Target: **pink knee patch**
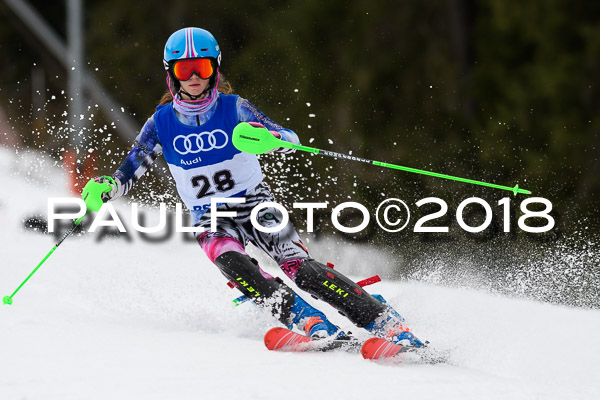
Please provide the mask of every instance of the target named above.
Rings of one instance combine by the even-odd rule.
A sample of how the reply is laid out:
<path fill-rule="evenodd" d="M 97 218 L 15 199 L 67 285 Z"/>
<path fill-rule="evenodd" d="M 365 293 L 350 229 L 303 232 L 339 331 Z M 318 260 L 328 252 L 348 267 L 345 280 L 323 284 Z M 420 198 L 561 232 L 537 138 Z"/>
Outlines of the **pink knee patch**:
<path fill-rule="evenodd" d="M 198 241 L 209 258 L 213 262 L 221 255 L 227 252 L 234 251 L 246 255 L 248 255 L 240 242 L 232 237 L 228 236 L 211 236 L 208 234 L 203 234 L 198 237 Z M 272 276 L 258 267 L 262 276 L 268 279 L 273 279 Z"/>
<path fill-rule="evenodd" d="M 210 260 L 214 263 L 215 259 L 219 257 L 222 254 L 229 251 L 233 251 L 244 254 L 247 254 L 244 249 L 241 243 L 237 240 L 231 237 L 227 236 L 207 236 L 202 235 L 199 239 L 200 244 Z"/>
<path fill-rule="evenodd" d="M 300 266 L 304 260 L 305 259 L 292 259 L 294 260 L 290 260 L 283 262 L 280 266 L 280 267 L 288 277 L 294 281 L 297 273 Z"/>

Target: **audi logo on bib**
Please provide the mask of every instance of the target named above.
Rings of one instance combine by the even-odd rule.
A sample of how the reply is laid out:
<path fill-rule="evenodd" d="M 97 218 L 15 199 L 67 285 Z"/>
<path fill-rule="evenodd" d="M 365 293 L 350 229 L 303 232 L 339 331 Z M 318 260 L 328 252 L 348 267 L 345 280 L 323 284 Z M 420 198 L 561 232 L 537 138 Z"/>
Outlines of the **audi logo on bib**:
<path fill-rule="evenodd" d="M 183 155 L 209 151 L 215 149 L 223 149 L 228 143 L 229 139 L 227 134 L 222 129 L 217 129 L 210 132 L 195 133 L 187 135 L 179 135 L 174 138 L 173 142 L 173 146 L 176 152 Z"/>

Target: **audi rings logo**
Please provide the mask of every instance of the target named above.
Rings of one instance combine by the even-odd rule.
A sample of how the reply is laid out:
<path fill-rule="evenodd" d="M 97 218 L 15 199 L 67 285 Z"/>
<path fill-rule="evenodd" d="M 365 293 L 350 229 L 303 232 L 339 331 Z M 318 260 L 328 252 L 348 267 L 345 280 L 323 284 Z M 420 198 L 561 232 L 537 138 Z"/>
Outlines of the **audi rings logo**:
<path fill-rule="evenodd" d="M 187 135 L 179 135 L 174 138 L 173 142 L 173 146 L 176 152 L 182 155 L 191 154 L 224 148 L 228 143 L 229 139 L 227 134 L 222 129 L 217 129 L 210 132 L 195 133 Z"/>

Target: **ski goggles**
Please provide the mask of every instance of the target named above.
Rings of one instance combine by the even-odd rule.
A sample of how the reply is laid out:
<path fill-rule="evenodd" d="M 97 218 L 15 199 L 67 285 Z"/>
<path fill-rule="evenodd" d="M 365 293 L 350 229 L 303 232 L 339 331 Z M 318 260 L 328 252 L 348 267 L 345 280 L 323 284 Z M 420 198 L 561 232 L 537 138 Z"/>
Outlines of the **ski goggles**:
<path fill-rule="evenodd" d="M 195 72 L 201 79 L 208 79 L 215 73 L 211 59 L 207 58 L 196 58 L 194 59 L 186 59 L 175 62 L 172 67 L 172 71 L 175 78 L 181 81 L 188 81 Z"/>

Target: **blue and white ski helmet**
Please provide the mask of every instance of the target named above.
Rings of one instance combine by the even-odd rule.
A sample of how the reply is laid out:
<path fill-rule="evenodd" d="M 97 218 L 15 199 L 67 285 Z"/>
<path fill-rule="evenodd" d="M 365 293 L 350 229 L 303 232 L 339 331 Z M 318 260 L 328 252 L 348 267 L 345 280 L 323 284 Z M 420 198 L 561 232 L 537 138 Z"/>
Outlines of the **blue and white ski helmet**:
<path fill-rule="evenodd" d="M 206 30 L 195 27 L 190 27 L 181 29 L 173 33 L 166 42 L 163 61 L 165 69 L 168 71 L 172 63 L 180 59 L 197 58 L 214 58 L 217 68 L 220 66 L 221 58 L 221 52 L 218 43 L 212 34 Z"/>

